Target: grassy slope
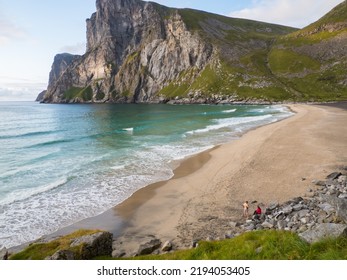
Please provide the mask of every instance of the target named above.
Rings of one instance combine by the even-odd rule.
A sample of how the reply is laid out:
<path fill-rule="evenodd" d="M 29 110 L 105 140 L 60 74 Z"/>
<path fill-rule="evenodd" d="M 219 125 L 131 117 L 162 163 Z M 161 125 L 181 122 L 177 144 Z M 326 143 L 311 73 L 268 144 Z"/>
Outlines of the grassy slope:
<path fill-rule="evenodd" d="M 343 28 L 333 32 L 322 29 L 318 32 L 312 32 L 327 24 L 346 22 L 347 18 L 346 1 L 338 6 L 321 19 L 302 30 L 296 31 L 288 27 L 240 19 L 235 19 L 194 10 L 184 9 L 179 11 L 188 28 L 194 32 L 198 32 L 205 39 L 222 49 L 228 46 L 232 49 L 241 49 L 243 54 L 236 58 L 230 59 L 223 53 L 219 55 L 218 62 L 213 62 L 200 72 L 190 78 L 186 75 L 189 71 L 182 72 L 177 81 L 173 81 L 159 93 L 171 98 L 176 96 L 186 97 L 189 92 L 200 92 L 207 97 L 213 94 L 232 95 L 241 100 L 250 99 L 258 99 L 270 101 L 319 101 L 342 100 L 347 99 L 347 87 L 342 83 L 345 78 L 346 60 L 335 64 L 335 61 L 323 62 L 306 54 L 297 52 L 296 47 L 306 45 L 310 46 L 325 40 L 331 40 L 347 31 Z M 214 34 L 213 27 L 222 30 L 223 36 Z M 265 43 L 268 47 L 261 47 L 254 45 L 254 41 Z M 211 26 L 208 31 L 202 27 L 207 24 Z M 215 26 L 216 22 L 220 23 Z"/>
<path fill-rule="evenodd" d="M 179 251 L 162 255 L 152 255 L 132 258 L 142 260 L 342 260 L 347 259 L 347 238 L 327 239 L 310 245 L 302 240 L 294 233 L 283 231 L 267 230 L 269 231 L 256 231 L 245 233 L 235 238 L 227 240 L 210 242 L 204 241 L 199 243 L 199 248 Z"/>
<path fill-rule="evenodd" d="M 158 93 L 170 98 L 179 97 L 185 97 L 191 92 L 199 92 L 203 96 L 207 97 L 213 94 L 218 94 L 228 96 L 232 95 L 241 100 L 250 99 L 277 100 L 290 99 L 290 94 L 286 87 L 268 70 L 267 63 L 267 56 L 268 48 L 264 50 L 263 46 L 270 45 L 273 40 L 279 36 L 295 31 L 293 28 L 277 25 L 242 19 L 237 19 L 189 9 L 181 9 L 179 12 L 186 24 L 187 28 L 193 32 L 198 32 L 200 36 L 215 46 L 222 50 L 217 59 L 213 61 L 200 72 L 196 69 L 190 69 L 181 73 L 178 79 L 172 82 Z M 238 57 L 230 57 L 222 51 L 228 48 L 240 53 Z M 208 31 L 204 26 L 209 26 Z"/>
<path fill-rule="evenodd" d="M 68 249 L 74 252 L 78 259 L 79 254 L 82 247 L 82 245 L 71 248 L 70 249 L 70 245 L 74 239 L 87 235 L 93 234 L 99 232 L 99 230 L 79 230 L 73 233 L 59 238 L 53 241 L 46 243 L 36 243 L 32 244 L 28 247 L 22 251 L 10 257 L 11 260 L 42 260 L 49 256 L 51 256 L 59 250 L 64 250 Z"/>
<path fill-rule="evenodd" d="M 347 64 L 346 56 L 328 60 L 321 58 L 317 55 L 312 55 L 316 52 L 321 53 L 332 51 L 330 42 L 338 37 L 343 38 L 347 38 L 347 2 L 345 1 L 339 5 L 326 15 L 316 22 L 301 30 L 279 38 L 277 40 L 269 54 L 269 66 L 274 75 L 276 75 L 281 82 L 291 88 L 298 93 L 297 100 L 327 101 L 334 100 L 347 100 L 347 86 L 345 85 L 346 77 L 345 71 Z M 303 47 L 307 48 L 305 52 L 301 51 Z"/>

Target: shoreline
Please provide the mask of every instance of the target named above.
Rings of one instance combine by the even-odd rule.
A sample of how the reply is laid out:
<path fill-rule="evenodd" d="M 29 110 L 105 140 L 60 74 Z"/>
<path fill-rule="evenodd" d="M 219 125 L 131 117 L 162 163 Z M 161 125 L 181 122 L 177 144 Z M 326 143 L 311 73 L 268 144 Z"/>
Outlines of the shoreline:
<path fill-rule="evenodd" d="M 128 220 L 128 224 L 117 239 L 118 245 L 128 252 L 135 251 L 137 246 L 147 238 L 153 236 L 164 241 L 169 240 L 183 248 L 189 247 L 193 240 L 222 238 L 223 234 L 228 230 L 230 222 L 240 221 L 242 214 L 241 205 L 244 200 L 255 201 L 264 205 L 274 202 L 280 203 L 297 196 L 305 196 L 314 185 L 312 181 L 321 178 L 322 174 L 327 174 L 334 171 L 338 166 L 347 163 L 347 158 L 342 155 L 347 139 L 346 128 L 335 136 L 336 129 L 330 126 L 331 122 L 338 120 L 342 126 L 345 116 L 345 112 L 333 106 L 327 108 L 316 105 L 304 105 L 290 104 L 289 107 L 298 114 L 278 122 L 259 127 L 246 133 L 239 139 L 219 146 L 196 156 L 183 162 L 182 169 L 191 167 L 202 156 L 210 158 L 197 169 L 185 176 L 179 178 L 175 177 L 167 181 L 149 186 L 136 193 L 130 198 L 115 208 L 116 213 Z M 324 147 L 335 144 L 329 141 L 340 143 L 335 151 L 324 151 Z M 331 132 L 321 136 L 319 130 L 328 127 L 332 128 Z M 139 199 L 147 192 L 153 192 L 149 198 Z M 250 214 L 254 209 L 255 205 L 251 205 Z M 321 127 L 316 123 L 320 117 Z M 276 162 L 276 165 L 265 166 L 270 163 Z M 299 128 L 300 135 L 295 134 Z M 256 187 L 254 182 L 259 182 Z M 276 142 L 278 147 L 273 146 Z M 288 142 L 289 138 L 293 143 Z"/>
<path fill-rule="evenodd" d="M 81 228 L 98 228 L 112 232 L 116 240 L 128 251 L 135 250 L 135 247 L 149 236 L 156 236 L 163 240 L 171 240 L 187 248 L 193 239 L 205 239 L 210 236 L 220 235 L 217 229 L 224 232 L 231 221 L 240 220 L 240 206 L 243 200 L 256 200 L 262 203 L 267 204 L 280 197 L 276 202 L 282 202 L 294 194 L 299 196 L 306 192 L 307 187 L 301 187 L 297 189 L 288 191 L 280 195 L 267 197 L 253 189 L 242 192 L 239 187 L 234 188 L 232 193 L 224 186 L 230 184 L 230 179 L 226 178 L 231 174 L 237 174 L 247 166 L 252 164 L 252 159 L 258 155 L 254 152 L 240 153 L 240 144 L 244 148 L 265 143 L 268 137 L 273 137 L 276 130 L 281 129 L 301 118 L 304 111 L 302 107 L 314 107 L 321 112 L 341 109 L 324 109 L 317 105 L 288 104 L 288 107 L 295 111 L 299 108 L 299 112 L 293 116 L 277 122 L 261 126 L 247 132 L 238 139 L 184 159 L 174 171 L 174 175 L 171 179 L 149 185 L 137 191 L 129 198 L 120 204 L 95 217 L 89 218 L 46 236 L 49 239 L 66 234 Z M 301 176 L 299 185 L 307 185 L 313 179 L 318 179 L 312 174 L 303 181 Z M 243 180 L 242 176 L 236 176 L 233 181 L 254 181 L 253 177 Z M 226 155 L 235 155 L 232 162 Z M 242 182 L 243 187 L 249 183 Z M 271 193 L 279 193 L 272 189 Z M 330 166 L 332 171 L 335 166 Z M 334 107 L 328 103 L 328 107 Z M 223 159 L 221 163 L 221 154 Z"/>

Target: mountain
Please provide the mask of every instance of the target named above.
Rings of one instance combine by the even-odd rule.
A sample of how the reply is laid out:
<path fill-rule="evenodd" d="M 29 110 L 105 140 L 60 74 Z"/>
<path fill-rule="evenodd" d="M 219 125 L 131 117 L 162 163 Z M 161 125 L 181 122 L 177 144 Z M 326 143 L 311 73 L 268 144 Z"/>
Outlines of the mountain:
<path fill-rule="evenodd" d="M 269 54 L 269 67 L 274 75 L 276 75 L 281 82 L 291 90 L 297 100 L 310 100 L 314 101 L 335 100 L 347 100 L 347 75 L 346 71 L 347 67 L 347 1 L 344 1 L 323 17 L 316 22 L 301 30 L 279 38 L 273 46 Z"/>
<path fill-rule="evenodd" d="M 347 98 L 347 87 L 343 69 L 346 65 L 346 1 L 316 23 L 302 30 L 271 24 L 248 20 L 231 18 L 196 10 L 168 8 L 155 3 L 136 0 L 96 0 L 96 11 L 87 22 L 87 51 L 82 57 L 63 53 L 55 57 L 43 102 L 66 103 L 94 102 L 136 103 L 145 102 L 198 103 L 249 102 L 317 99 L 334 99 Z M 325 90 L 320 84 L 327 85 Z"/>

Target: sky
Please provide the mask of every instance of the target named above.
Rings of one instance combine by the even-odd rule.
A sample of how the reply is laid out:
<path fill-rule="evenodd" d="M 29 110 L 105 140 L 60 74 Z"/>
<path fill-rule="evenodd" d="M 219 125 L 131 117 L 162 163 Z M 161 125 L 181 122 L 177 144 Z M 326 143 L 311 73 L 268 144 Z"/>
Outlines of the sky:
<path fill-rule="evenodd" d="M 39 92 L 46 89 L 50 70 L 54 57 L 58 53 L 68 52 L 75 54 L 83 54 L 86 46 L 86 21 L 96 9 L 94 0 L 0 0 L 0 101 L 33 101 Z M 227 16 L 251 19 L 274 23 L 301 28 L 317 20 L 343 0 L 185 0 L 155 0 L 153 1 L 166 6 L 180 8 L 190 8 L 202 10 Z"/>

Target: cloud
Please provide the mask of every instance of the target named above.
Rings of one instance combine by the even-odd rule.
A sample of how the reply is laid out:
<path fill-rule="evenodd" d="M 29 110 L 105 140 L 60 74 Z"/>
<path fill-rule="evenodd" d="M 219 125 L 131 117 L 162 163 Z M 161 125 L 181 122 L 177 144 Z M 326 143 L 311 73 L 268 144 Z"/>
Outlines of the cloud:
<path fill-rule="evenodd" d="M 254 0 L 251 7 L 229 13 L 229 16 L 233 17 L 250 19 L 274 23 L 290 26 L 302 28 L 317 20 L 338 4 L 344 1 L 340 0 L 328 0 L 330 1 L 322 0 Z"/>
<path fill-rule="evenodd" d="M 25 79 L 19 79 L 8 77 L 0 76 L 0 101 L 34 101 L 39 93 L 47 87 L 47 84 L 42 82 L 33 81 Z"/>
<path fill-rule="evenodd" d="M 14 40 L 23 38 L 27 35 L 26 34 L 25 30 L 15 25 L 14 23 L 0 15 L 1 16 L 0 21 L 0 46 L 8 43 Z"/>
<path fill-rule="evenodd" d="M 86 51 L 86 44 L 85 42 L 81 42 L 79 43 L 75 43 L 77 44 L 64 46 L 60 49 L 60 52 L 64 53 L 79 54 L 81 55 L 85 53 Z"/>

